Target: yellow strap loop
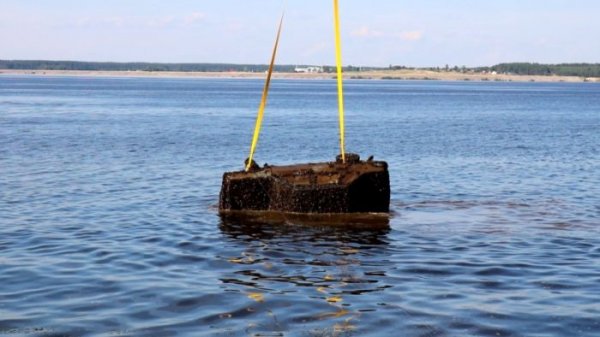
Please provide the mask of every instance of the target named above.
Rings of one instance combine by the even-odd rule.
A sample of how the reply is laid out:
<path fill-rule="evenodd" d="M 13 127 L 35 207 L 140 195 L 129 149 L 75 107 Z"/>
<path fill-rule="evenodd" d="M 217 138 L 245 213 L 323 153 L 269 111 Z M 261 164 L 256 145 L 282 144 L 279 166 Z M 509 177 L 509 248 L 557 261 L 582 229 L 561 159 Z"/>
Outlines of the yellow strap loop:
<path fill-rule="evenodd" d="M 284 14 L 282 14 L 280 21 L 276 39 L 272 54 L 271 60 L 261 100 L 258 111 L 250 152 L 247 163 L 246 164 L 245 171 L 249 171 L 252 163 L 253 157 L 258 141 L 260 132 L 269 90 L 271 78 L 274 66 L 283 22 Z"/>
<path fill-rule="evenodd" d="M 345 135 L 344 116 L 344 100 L 343 91 L 342 68 L 341 43 L 340 25 L 338 5 L 338 0 L 334 0 L 334 15 L 335 37 L 336 54 L 337 76 L 338 101 L 339 115 L 340 143 L 340 145 L 342 160 L 345 164 L 346 161 L 345 156 L 345 143 L 344 139 Z"/>

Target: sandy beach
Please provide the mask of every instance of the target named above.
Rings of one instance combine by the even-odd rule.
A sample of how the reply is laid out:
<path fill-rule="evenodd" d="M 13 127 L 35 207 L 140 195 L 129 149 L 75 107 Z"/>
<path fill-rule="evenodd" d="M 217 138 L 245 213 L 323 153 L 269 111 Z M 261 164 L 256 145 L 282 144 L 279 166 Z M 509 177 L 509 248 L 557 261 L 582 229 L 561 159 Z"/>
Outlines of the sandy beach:
<path fill-rule="evenodd" d="M 588 78 L 573 76 L 552 76 L 495 74 L 487 73 L 471 73 L 419 70 L 408 70 L 387 70 L 352 72 L 345 73 L 343 77 L 347 79 L 400 80 L 430 80 L 453 81 L 489 81 L 512 82 L 600 82 L 600 78 Z M 265 74 L 256 72 L 174 72 L 160 71 L 156 72 L 144 71 L 86 71 L 64 70 L 22 70 L 0 69 L 0 75 L 22 75 L 45 76 L 69 76 L 92 77 L 145 77 L 200 78 L 264 78 Z M 275 72 L 272 78 L 287 79 L 333 79 L 336 75 L 332 73 L 281 73 Z"/>

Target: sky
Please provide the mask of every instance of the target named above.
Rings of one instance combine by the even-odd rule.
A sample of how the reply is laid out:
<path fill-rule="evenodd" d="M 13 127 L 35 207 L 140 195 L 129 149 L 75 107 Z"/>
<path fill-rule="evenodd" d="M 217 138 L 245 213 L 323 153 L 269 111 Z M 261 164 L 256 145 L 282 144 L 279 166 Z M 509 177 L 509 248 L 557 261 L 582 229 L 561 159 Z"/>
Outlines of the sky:
<path fill-rule="evenodd" d="M 277 64 L 331 65 L 335 63 L 332 0 L 35 0 L 0 0 L 0 59 L 167 62 L 268 64 L 280 15 L 285 8 L 285 18 Z M 339 0 L 343 46 L 343 64 L 358 66 L 377 66 L 400 65 L 419 67 L 440 66 L 483 66 L 506 62 L 529 62 L 550 63 L 573 62 L 600 62 L 600 0 Z"/>

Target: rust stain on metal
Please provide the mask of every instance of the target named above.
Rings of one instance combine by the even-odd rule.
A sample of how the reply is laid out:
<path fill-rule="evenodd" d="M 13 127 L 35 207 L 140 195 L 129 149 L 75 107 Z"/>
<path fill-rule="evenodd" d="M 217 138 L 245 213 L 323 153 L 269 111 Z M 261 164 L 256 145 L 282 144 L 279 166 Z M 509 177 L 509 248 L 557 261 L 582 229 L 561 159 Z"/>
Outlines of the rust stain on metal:
<path fill-rule="evenodd" d="M 229 172 L 224 174 L 220 196 L 219 209 L 222 214 L 241 211 L 260 212 L 275 212 L 309 214 L 372 213 L 389 213 L 390 192 L 388 166 L 386 162 L 369 160 L 362 162 L 357 154 L 346 154 L 346 164 L 338 157 L 335 162 L 313 163 L 284 166 L 265 166 L 261 168 L 254 164 L 250 171 Z"/>

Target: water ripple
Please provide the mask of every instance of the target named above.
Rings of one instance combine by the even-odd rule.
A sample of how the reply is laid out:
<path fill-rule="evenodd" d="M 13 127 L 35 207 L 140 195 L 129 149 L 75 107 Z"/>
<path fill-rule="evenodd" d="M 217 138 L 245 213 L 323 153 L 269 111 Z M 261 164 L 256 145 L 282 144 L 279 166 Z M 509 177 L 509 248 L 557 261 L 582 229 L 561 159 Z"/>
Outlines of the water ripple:
<path fill-rule="evenodd" d="M 243 80 L 110 79 L 22 77 L 0 77 L 0 252 L 0 334 L 24 336 L 381 336 L 596 336 L 600 330 L 600 225 L 600 142 L 597 88 L 591 84 L 446 83 L 355 81 L 348 82 L 349 148 L 390 162 L 393 210 L 388 229 L 372 230 L 300 226 L 292 221 L 279 225 L 219 218 L 216 209 L 222 171 L 239 168 L 247 145 L 242 131 L 251 129 L 261 81 Z M 277 81 L 273 83 L 272 104 L 258 156 L 276 164 L 301 160 L 328 160 L 337 147 L 334 81 Z"/>

